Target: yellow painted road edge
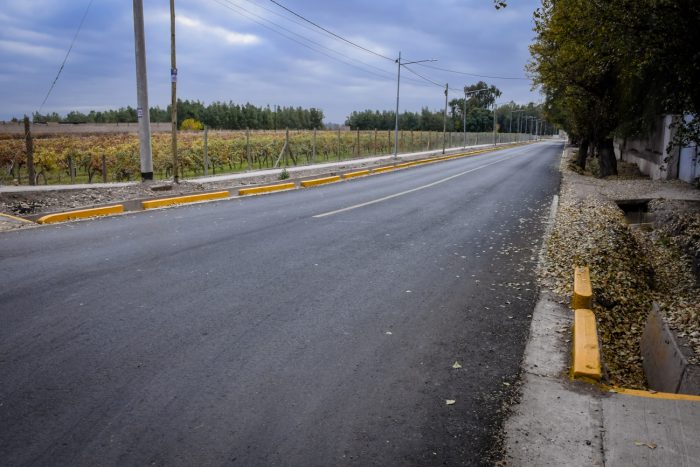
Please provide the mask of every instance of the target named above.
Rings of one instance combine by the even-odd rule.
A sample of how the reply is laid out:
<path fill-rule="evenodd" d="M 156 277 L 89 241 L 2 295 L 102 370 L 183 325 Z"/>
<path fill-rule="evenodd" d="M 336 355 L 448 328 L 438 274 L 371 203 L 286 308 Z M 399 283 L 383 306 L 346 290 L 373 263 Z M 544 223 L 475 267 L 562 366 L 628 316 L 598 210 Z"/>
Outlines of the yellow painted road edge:
<path fill-rule="evenodd" d="M 220 191 L 220 192 L 197 194 L 193 195 L 188 195 L 176 197 L 144 201 L 142 203 L 142 207 L 146 210 L 179 204 L 183 204 L 195 202 L 222 199 L 228 198 L 231 194 L 227 191 Z"/>
<path fill-rule="evenodd" d="M 56 223 L 71 220 L 87 218 L 121 213 L 124 212 L 124 206 L 120 204 L 119 205 L 115 205 L 103 207 L 78 210 L 66 212 L 51 214 L 46 215 L 37 219 L 37 223 L 42 224 Z"/>
<path fill-rule="evenodd" d="M 395 170 L 395 167 L 393 166 L 386 166 L 388 167 L 384 167 L 373 169 L 372 168 L 372 173 L 379 173 Z"/>
<path fill-rule="evenodd" d="M 694 401 L 700 402 L 700 396 L 686 394 L 668 393 L 652 391 L 639 390 L 622 388 L 611 386 L 603 386 L 603 389 L 613 393 L 617 393 L 630 396 L 658 399 L 671 400 Z"/>
<path fill-rule="evenodd" d="M 330 176 L 328 177 L 324 177 L 322 178 L 303 181 L 300 182 L 301 186 L 306 188 L 307 187 L 317 186 L 319 185 L 337 182 L 341 180 L 341 176 Z"/>
<path fill-rule="evenodd" d="M 34 224 L 34 222 L 30 221 L 30 220 L 4 213 L 0 213 L 0 217 L 3 217 L 11 219 L 17 221 L 21 221 L 19 222 Z"/>
<path fill-rule="evenodd" d="M 295 182 L 291 182 L 287 183 L 247 188 L 239 189 L 238 196 L 243 196 L 250 195 L 273 192 L 292 189 L 296 188 Z"/>
<path fill-rule="evenodd" d="M 370 174 L 370 170 L 359 170 L 361 171 L 356 171 L 347 173 L 343 175 L 343 178 L 346 179 L 364 176 Z"/>

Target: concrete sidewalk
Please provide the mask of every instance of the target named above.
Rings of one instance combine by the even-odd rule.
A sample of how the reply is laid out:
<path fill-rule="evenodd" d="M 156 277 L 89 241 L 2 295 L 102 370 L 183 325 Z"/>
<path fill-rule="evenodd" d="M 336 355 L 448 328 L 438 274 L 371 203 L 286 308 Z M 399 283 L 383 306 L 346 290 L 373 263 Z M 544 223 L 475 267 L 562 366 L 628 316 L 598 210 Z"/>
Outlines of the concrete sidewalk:
<path fill-rule="evenodd" d="M 533 314 L 529 340 L 522 365 L 523 381 L 521 401 L 505 425 L 507 465 L 538 466 L 603 466 L 700 466 L 700 401 L 657 399 L 602 391 L 598 386 L 571 380 L 568 376 L 570 353 L 570 330 L 573 323 L 573 313 L 559 298 L 544 290 Z"/>
<path fill-rule="evenodd" d="M 392 162 L 393 154 L 384 155 L 339 161 L 287 167 L 287 173 L 301 175 L 306 172 L 327 171 L 342 168 L 364 167 L 368 165 L 379 165 Z M 114 182 L 112 183 L 74 184 L 58 185 L 46 185 L 24 186 L 0 185 L 0 193 L 15 193 L 45 191 L 56 191 L 95 188 L 115 188 L 131 186 L 140 184 L 140 182 Z M 202 184 L 244 180 L 256 177 L 277 176 L 283 169 L 281 168 L 249 171 L 212 176 L 181 179 L 181 183 L 189 183 Z M 398 154 L 397 160 L 403 161 L 432 156 L 441 155 L 442 149 L 436 150 Z M 481 144 L 472 146 L 447 148 L 444 154 L 453 154 L 468 150 L 493 147 L 493 144 Z M 496 146 L 510 145 L 515 143 L 500 143 Z"/>
<path fill-rule="evenodd" d="M 573 315 L 568 299 L 544 288 L 533 313 L 529 338 L 521 366 L 522 376 L 521 398 L 505 425 L 505 464 L 520 466 L 700 466 L 700 400 L 674 400 L 660 394 L 630 395 L 603 389 L 601 386 L 573 380 L 569 377 Z M 555 196 L 549 220 L 548 235 L 554 221 L 558 200 Z M 539 262 L 545 261 L 543 251 Z M 648 192 L 650 186 L 641 186 Z"/>

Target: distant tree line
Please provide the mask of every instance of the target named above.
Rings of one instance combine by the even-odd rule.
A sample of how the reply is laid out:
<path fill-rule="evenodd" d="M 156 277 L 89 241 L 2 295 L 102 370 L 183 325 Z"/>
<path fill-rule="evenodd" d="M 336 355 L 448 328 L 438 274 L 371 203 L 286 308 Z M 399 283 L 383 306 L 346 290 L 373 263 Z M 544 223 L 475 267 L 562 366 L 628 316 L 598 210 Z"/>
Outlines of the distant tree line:
<path fill-rule="evenodd" d="M 178 100 L 177 108 L 178 118 L 178 128 L 185 119 L 194 119 L 211 128 L 236 130 L 241 129 L 304 129 L 323 128 L 324 111 L 314 108 L 273 106 L 259 107 L 249 103 L 241 105 L 230 102 L 214 102 L 206 106 L 201 101 Z M 96 111 L 85 113 L 73 110 L 63 117 L 56 113 L 40 114 L 36 112 L 33 115 L 33 122 L 87 123 L 128 123 L 137 122 L 137 112 L 135 108 L 128 106 L 114 110 Z M 170 106 L 164 109 L 156 106 L 150 109 L 150 122 L 171 122 Z"/>
<path fill-rule="evenodd" d="M 493 131 L 493 112 L 492 107 L 495 99 L 501 95 L 501 91 L 494 86 L 490 86 L 482 80 L 477 83 L 466 87 L 467 92 L 483 90 L 469 94 L 465 103 L 464 97 L 450 100 L 448 104 L 447 122 L 446 123 L 447 131 L 460 132 L 464 131 L 466 122 L 466 132 L 488 132 Z M 499 107 L 496 112 L 496 120 L 498 131 L 503 132 L 518 132 L 518 123 L 512 123 L 511 116 L 514 122 L 520 117 L 520 127 L 524 133 L 527 127 L 525 117 L 530 117 L 542 119 L 542 107 L 531 103 L 524 105 L 519 105 L 511 102 Z M 354 112 L 346 119 L 345 124 L 353 129 L 366 130 L 393 130 L 395 126 L 395 111 L 364 110 Z M 399 130 L 434 131 L 443 131 L 444 110 L 438 110 L 432 111 L 425 106 L 420 112 L 404 112 L 399 115 Z"/>

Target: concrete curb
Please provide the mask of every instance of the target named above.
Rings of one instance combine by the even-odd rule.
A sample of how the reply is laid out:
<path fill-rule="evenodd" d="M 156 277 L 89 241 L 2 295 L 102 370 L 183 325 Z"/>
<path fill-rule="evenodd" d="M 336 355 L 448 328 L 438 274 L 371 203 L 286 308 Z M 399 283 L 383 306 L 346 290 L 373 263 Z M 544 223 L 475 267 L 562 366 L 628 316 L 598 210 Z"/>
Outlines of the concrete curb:
<path fill-rule="evenodd" d="M 329 176 L 331 177 L 326 177 L 308 180 L 300 182 L 301 187 L 311 187 L 341 181 L 341 176 Z"/>
<path fill-rule="evenodd" d="M 595 383 L 599 383 L 602 378 L 601 349 L 599 342 L 594 312 L 589 309 L 574 309 L 574 316 L 572 358 L 570 373 L 572 379 Z M 671 400 L 694 401 L 700 402 L 700 396 L 667 392 L 636 390 L 611 386 L 601 385 L 601 389 L 611 392 L 631 396 Z M 588 268 L 575 268 L 575 279 L 583 277 L 585 284 L 585 279 L 588 274 Z M 575 299 L 572 295 L 572 305 Z M 590 280 L 587 285 L 591 287 Z"/>
<path fill-rule="evenodd" d="M 151 200 L 142 202 L 142 206 L 144 210 L 158 208 L 175 205 L 192 203 L 197 202 L 215 200 L 230 198 L 230 194 L 227 189 L 226 191 L 221 191 L 210 193 L 197 194 Z"/>
<path fill-rule="evenodd" d="M 19 223 L 25 223 L 34 224 L 34 222 L 30 221 L 30 220 L 4 213 L 0 213 L 0 217 L 11 221 L 15 221 Z"/>
<path fill-rule="evenodd" d="M 592 309 L 592 289 L 590 277 L 589 268 L 584 266 L 585 267 L 574 267 L 574 285 L 571 306 L 574 309 Z"/>
<path fill-rule="evenodd" d="M 572 378 L 595 381 L 599 381 L 602 376 L 600 357 L 600 351 L 595 316 L 592 310 L 586 309 L 575 309 L 574 314 L 573 345 L 573 353 L 571 373 Z"/>
<path fill-rule="evenodd" d="M 130 205 L 129 211 L 147 210 L 176 205 L 215 200 L 228 199 L 231 195 L 231 190 L 220 191 L 149 200 L 132 201 L 126 201 L 119 205 L 121 210 L 115 210 L 117 205 L 99 206 L 75 211 L 52 213 L 38 218 L 37 223 L 51 223 L 127 212 L 125 206 Z M 482 148 L 472 151 L 437 157 L 433 157 L 375 168 L 350 172 L 339 175 L 332 174 L 326 177 L 300 181 L 299 185 L 303 188 L 341 181 L 345 179 L 387 172 L 419 165 L 460 158 L 531 144 L 531 142 L 520 142 L 516 143 L 508 143 L 492 147 Z M 245 196 L 297 189 L 297 182 L 289 182 L 277 184 L 238 189 L 238 196 Z M 21 219 L 26 222 L 33 222 L 27 219 Z"/>
<path fill-rule="evenodd" d="M 46 215 L 37 219 L 37 223 L 42 224 L 56 223 L 71 220 L 81 219 L 99 216 L 103 216 L 124 213 L 124 206 L 121 204 L 109 206 L 71 211 Z"/>
<path fill-rule="evenodd" d="M 296 184 L 293 181 L 288 183 L 279 184 L 239 189 L 238 193 L 240 197 L 241 196 L 253 195 L 294 189 L 296 188 Z"/>
<path fill-rule="evenodd" d="M 343 175 L 343 179 L 348 179 L 358 177 L 365 176 L 370 174 L 370 170 L 359 170 L 361 171 L 356 171 L 347 173 Z"/>

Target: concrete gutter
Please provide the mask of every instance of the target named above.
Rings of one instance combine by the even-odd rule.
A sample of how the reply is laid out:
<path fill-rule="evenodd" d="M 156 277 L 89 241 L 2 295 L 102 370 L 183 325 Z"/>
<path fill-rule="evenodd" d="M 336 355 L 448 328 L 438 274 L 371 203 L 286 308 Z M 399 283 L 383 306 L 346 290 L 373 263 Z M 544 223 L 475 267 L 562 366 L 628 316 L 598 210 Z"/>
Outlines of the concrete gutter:
<path fill-rule="evenodd" d="M 679 398 L 677 394 L 663 395 L 646 391 L 605 388 L 599 385 L 573 380 L 569 377 L 569 334 L 574 316 L 563 298 L 543 288 L 534 310 L 528 339 L 521 368 L 520 400 L 505 423 L 505 451 L 504 465 L 531 466 L 589 466 L 666 465 L 691 466 L 700 465 L 700 404 L 689 396 Z M 552 204 L 550 223 L 545 238 L 549 235 L 556 208 L 556 196 Z M 544 260 L 540 252 L 540 267 Z"/>

